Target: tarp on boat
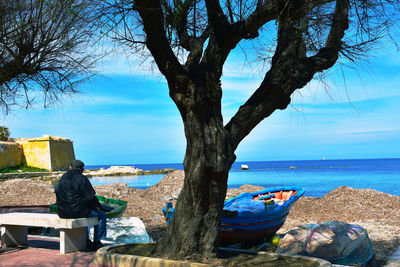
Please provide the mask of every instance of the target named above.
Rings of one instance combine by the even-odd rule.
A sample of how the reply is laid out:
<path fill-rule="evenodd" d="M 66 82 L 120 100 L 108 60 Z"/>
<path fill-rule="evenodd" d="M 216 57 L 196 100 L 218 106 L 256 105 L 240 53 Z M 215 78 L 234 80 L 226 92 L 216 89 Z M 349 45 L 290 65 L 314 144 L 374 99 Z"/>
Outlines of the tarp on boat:
<path fill-rule="evenodd" d="M 287 216 L 292 205 L 304 194 L 303 188 L 291 186 L 292 187 L 279 187 L 271 188 L 251 193 L 244 193 L 238 196 L 225 201 L 224 206 L 224 210 L 230 211 L 236 213 L 236 216 L 223 216 L 223 224 L 254 224 L 265 221 L 274 220 L 278 218 Z M 293 191 L 293 195 L 290 195 L 286 201 L 276 202 L 270 205 L 266 205 L 265 201 L 261 200 L 255 197 L 264 195 L 274 197 L 275 195 L 269 193 L 278 192 L 276 193 L 284 192 L 288 192 Z"/>
<path fill-rule="evenodd" d="M 276 252 L 279 253 L 294 255 L 302 255 L 316 257 L 330 261 L 331 263 L 344 265 L 355 264 L 363 266 L 373 258 L 374 254 L 374 248 L 372 245 L 367 232 L 364 228 L 358 225 L 350 224 L 338 221 L 331 221 L 326 223 L 316 224 L 308 224 L 296 227 L 289 231 L 280 241 L 279 246 Z"/>
<path fill-rule="evenodd" d="M 140 218 L 136 217 L 124 217 L 122 218 L 115 218 L 107 219 L 106 224 L 107 222 L 107 231 L 106 236 L 101 240 L 115 243 L 134 243 L 151 242 L 153 241 L 147 232 L 145 226 L 143 222 Z M 93 239 L 93 225 L 89 232 L 90 239 Z"/>

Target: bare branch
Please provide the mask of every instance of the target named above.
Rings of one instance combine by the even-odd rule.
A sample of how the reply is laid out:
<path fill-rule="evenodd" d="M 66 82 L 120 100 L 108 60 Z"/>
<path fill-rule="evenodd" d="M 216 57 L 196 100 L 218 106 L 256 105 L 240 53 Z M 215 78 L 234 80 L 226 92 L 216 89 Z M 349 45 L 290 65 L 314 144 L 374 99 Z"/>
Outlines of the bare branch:
<path fill-rule="evenodd" d="M 259 36 L 258 32 L 261 27 L 270 21 L 278 18 L 279 14 L 279 8 L 276 1 L 265 1 L 263 5 L 260 5 L 262 1 L 258 1 L 257 6 L 254 12 L 243 22 L 237 22 L 240 26 L 238 30 L 240 36 L 245 39 L 251 39 L 255 38 Z"/>
<path fill-rule="evenodd" d="M 290 102 L 290 96 L 296 89 L 304 87 L 313 77 L 315 73 L 323 70 L 332 66 L 337 60 L 345 30 L 348 28 L 348 0 L 338 0 L 333 18 L 331 29 L 326 41 L 326 46 L 316 55 L 308 59 L 306 51 L 306 44 L 303 37 L 308 25 L 307 14 L 309 10 L 306 1 L 297 1 L 295 5 L 285 6 L 279 17 L 279 23 L 277 47 L 272 62 L 271 68 L 267 73 L 261 85 L 245 104 L 240 107 L 238 111 L 231 120 L 225 127 L 231 134 L 234 140 L 235 147 L 257 125 L 265 118 L 272 114 L 277 109 L 285 109 Z"/>
<path fill-rule="evenodd" d="M 310 66 L 315 72 L 319 72 L 329 68 L 333 66 L 336 62 L 339 56 L 339 51 L 341 50 L 342 42 L 345 32 L 349 26 L 349 20 L 348 16 L 349 10 L 349 0 L 337 0 L 335 10 L 332 21 L 332 25 L 327 39 L 325 45 L 316 55 L 309 58 Z"/>
<path fill-rule="evenodd" d="M 161 72 L 165 75 L 167 79 L 171 79 L 178 73 L 183 72 L 183 69 L 173 52 L 166 37 L 166 34 L 164 28 L 164 15 L 159 1 L 155 0 L 141 0 L 135 2 L 134 9 L 138 11 L 143 21 L 144 31 L 146 34 L 146 45 L 152 54 Z"/>
<path fill-rule="evenodd" d="M 221 6 L 217 0 L 205 0 L 210 26 L 215 35 L 217 33 L 222 33 L 224 29 L 226 29 L 229 25 L 228 21 L 222 10 Z M 222 39 L 222 36 L 219 37 Z"/>
<path fill-rule="evenodd" d="M 76 92 L 75 86 L 79 83 L 86 80 L 97 57 L 90 54 L 85 54 L 85 48 L 90 38 L 90 16 L 86 13 L 89 4 L 85 0 L 77 1 L 70 0 L 49 2 L 36 0 L 28 1 L 23 0 L 13 1 L 0 0 L 0 10 L 6 6 L 0 19 L 0 95 L 1 101 L 0 105 L 7 113 L 10 106 L 20 104 L 27 108 L 31 106 L 34 92 L 42 90 L 45 101 L 47 101 L 47 94 L 64 94 Z M 59 100 L 58 95 L 53 100 Z"/>

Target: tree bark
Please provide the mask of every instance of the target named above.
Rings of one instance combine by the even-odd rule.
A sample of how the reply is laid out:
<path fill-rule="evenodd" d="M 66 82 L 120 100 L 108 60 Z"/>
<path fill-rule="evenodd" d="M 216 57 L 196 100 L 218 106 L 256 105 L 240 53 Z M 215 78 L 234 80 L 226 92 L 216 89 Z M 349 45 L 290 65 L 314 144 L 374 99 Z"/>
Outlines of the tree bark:
<path fill-rule="evenodd" d="M 196 92 L 196 105 L 191 105 L 193 100 L 190 96 L 186 98 L 178 93 L 174 100 L 176 101 L 183 118 L 187 145 L 184 163 L 185 177 L 184 184 L 176 205 L 172 221 L 169 227 L 166 237 L 158 242 L 152 254 L 177 259 L 207 259 L 215 257 L 219 242 L 218 237 L 221 224 L 221 213 L 226 194 L 228 174 L 229 170 L 235 159 L 234 151 L 230 136 L 223 126 L 223 121 L 220 106 L 220 86 L 203 72 L 204 76 L 197 73 L 196 77 L 202 77 L 193 81 L 186 77 L 178 83 L 185 88 L 179 88 L 177 92 Z"/>

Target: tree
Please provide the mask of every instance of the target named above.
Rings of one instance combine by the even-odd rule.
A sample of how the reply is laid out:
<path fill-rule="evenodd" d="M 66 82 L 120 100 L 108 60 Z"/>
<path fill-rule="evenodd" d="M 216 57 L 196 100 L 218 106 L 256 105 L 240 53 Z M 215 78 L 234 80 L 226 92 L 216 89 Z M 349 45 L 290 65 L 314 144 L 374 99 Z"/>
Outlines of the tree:
<path fill-rule="evenodd" d="M 5 126 L 0 126 L 0 141 L 8 141 L 9 135 L 10 137 L 10 132 L 8 128 Z"/>
<path fill-rule="evenodd" d="M 228 172 L 236 157 L 235 151 L 241 141 L 263 120 L 277 110 L 283 110 L 290 104 L 292 92 L 302 88 L 319 74 L 331 68 L 340 59 L 354 61 L 367 55 L 368 49 L 389 31 L 389 26 L 399 13 L 399 3 L 395 0 L 257 0 L 250 1 L 234 0 L 217 1 L 213 0 L 143 0 L 129 1 L 108 1 L 103 17 L 115 41 L 126 44 L 134 52 L 143 53 L 143 49 L 147 49 L 168 83 L 170 96 L 175 103 L 182 117 L 187 144 L 184 162 L 185 180 L 175 208 L 174 216 L 166 237 L 157 243 L 154 254 L 178 259 L 198 257 L 204 259 L 215 257 L 217 251 L 222 209 L 227 188 Z M 245 40 L 255 40 L 266 36 L 274 41 L 271 46 L 261 46 L 259 51 L 270 55 L 268 68 L 262 81 L 254 93 L 228 122 L 224 125 L 221 109 L 223 66 L 232 50 Z"/>
<path fill-rule="evenodd" d="M 0 0 L 0 107 L 7 112 L 12 105 L 24 105 L 28 108 L 36 97 L 43 97 L 45 106 L 54 103 L 63 94 L 76 93 L 76 85 L 87 78 L 95 58 L 88 53 L 86 47 L 90 38 L 91 28 L 88 6 L 89 1 L 81 0 L 48 0 Z"/>

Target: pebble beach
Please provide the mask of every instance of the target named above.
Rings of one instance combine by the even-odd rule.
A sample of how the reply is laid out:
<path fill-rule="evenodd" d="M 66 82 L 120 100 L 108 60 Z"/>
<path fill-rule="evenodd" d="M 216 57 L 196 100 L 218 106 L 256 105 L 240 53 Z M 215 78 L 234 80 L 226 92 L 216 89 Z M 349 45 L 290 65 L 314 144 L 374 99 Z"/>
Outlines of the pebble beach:
<path fill-rule="evenodd" d="M 321 197 L 303 197 L 295 203 L 285 223 L 277 234 L 284 234 L 295 226 L 310 223 L 318 223 L 336 220 L 360 225 L 366 229 L 375 248 L 375 257 L 367 266 L 383 266 L 400 245 L 400 196 L 383 193 L 372 189 L 356 189 L 349 187 L 340 187 Z M 153 239 L 157 240 L 165 235 L 167 228 L 161 209 L 165 206 L 166 202 L 175 202 L 183 185 L 184 175 L 183 171 L 174 171 L 163 178 L 160 182 L 145 190 L 128 187 L 125 183 L 95 186 L 96 193 L 111 198 L 115 198 L 127 201 L 128 205 L 123 217 L 138 217 L 145 223 L 147 231 Z M 55 202 L 55 197 L 52 185 L 40 179 L 11 179 L 0 183 L 0 206 L 43 205 L 47 205 Z M 228 189 L 227 197 L 232 197 L 244 192 L 254 192 L 264 188 L 252 185 L 244 185 L 238 189 Z"/>

